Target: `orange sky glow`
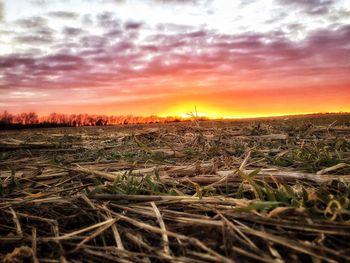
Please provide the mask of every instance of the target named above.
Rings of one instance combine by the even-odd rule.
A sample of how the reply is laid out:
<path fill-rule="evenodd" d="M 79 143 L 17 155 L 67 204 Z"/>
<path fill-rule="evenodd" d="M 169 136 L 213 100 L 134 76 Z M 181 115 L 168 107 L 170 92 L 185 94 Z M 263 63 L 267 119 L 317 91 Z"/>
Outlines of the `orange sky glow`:
<path fill-rule="evenodd" d="M 185 117 L 196 109 L 199 116 L 214 118 L 236 118 L 274 116 L 324 112 L 350 112 L 350 7 L 347 0 L 331 1 L 268 0 L 244 1 L 203 0 L 189 1 L 180 0 L 164 1 L 157 0 L 109 1 L 89 1 L 84 0 L 50 1 L 0 0 L 0 110 L 15 113 L 34 111 L 41 115 L 47 115 L 53 112 L 68 114 L 86 113 L 91 114 L 148 116 L 152 115 Z"/>

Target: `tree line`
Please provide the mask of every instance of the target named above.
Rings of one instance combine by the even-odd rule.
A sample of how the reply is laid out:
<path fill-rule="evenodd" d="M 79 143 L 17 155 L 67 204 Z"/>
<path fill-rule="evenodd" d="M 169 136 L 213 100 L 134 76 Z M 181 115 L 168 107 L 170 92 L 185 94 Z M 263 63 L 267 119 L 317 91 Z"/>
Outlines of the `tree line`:
<path fill-rule="evenodd" d="M 4 113 L 0 113 L 0 128 L 10 128 L 33 127 L 67 127 L 90 126 L 119 125 L 117 124 L 139 124 L 160 123 L 177 122 L 182 120 L 176 117 L 165 117 L 151 116 L 147 117 L 127 115 L 115 116 L 100 115 L 80 114 L 66 114 L 52 113 L 46 116 L 39 116 L 34 112 L 27 112 L 16 114 L 12 114 L 6 111 L 2 112 Z"/>

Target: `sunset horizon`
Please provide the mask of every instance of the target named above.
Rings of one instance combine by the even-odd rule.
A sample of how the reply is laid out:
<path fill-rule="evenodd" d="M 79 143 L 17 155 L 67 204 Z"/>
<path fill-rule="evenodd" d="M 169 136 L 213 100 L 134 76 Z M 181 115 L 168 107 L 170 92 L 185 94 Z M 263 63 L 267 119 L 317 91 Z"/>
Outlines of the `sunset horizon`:
<path fill-rule="evenodd" d="M 21 123 L 20 118 L 26 116 L 31 115 L 35 117 L 33 124 L 36 122 L 46 122 L 50 116 L 63 116 L 67 118 L 74 116 L 81 116 L 96 117 L 98 120 L 98 117 L 137 118 L 143 123 L 155 122 L 153 120 L 163 120 L 166 122 L 180 121 L 197 120 L 233 120 L 256 119 L 272 118 L 270 119 L 285 117 L 296 117 L 330 115 L 350 115 L 350 111 L 335 111 L 313 112 L 286 113 L 274 114 L 246 115 L 238 115 L 234 116 L 221 114 L 217 112 L 198 111 L 195 106 L 194 110 L 170 114 L 135 115 L 131 114 L 126 114 L 90 113 L 86 112 L 74 113 L 51 112 L 49 113 L 39 114 L 35 111 L 21 112 L 10 112 L 6 110 L 0 113 L 0 122 L 7 120 L 11 123 Z"/>

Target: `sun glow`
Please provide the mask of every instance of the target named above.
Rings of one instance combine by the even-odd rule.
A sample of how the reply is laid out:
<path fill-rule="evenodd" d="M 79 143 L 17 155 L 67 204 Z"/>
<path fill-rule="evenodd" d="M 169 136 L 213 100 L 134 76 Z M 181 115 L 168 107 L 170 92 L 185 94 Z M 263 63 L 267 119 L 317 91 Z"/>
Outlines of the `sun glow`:
<path fill-rule="evenodd" d="M 194 117 L 202 117 L 210 119 L 218 119 L 225 118 L 227 113 L 216 107 L 210 106 L 212 105 L 207 105 L 202 103 L 200 104 L 192 102 L 189 102 L 185 103 L 181 103 L 169 108 L 164 112 L 160 114 L 161 117 L 170 116 L 174 116 L 179 117 L 183 119 L 188 119 Z"/>
<path fill-rule="evenodd" d="M 203 103 L 189 102 L 184 102 L 170 107 L 165 111 L 160 113 L 158 116 L 163 117 L 171 116 L 180 118 L 185 120 L 190 119 L 194 117 L 210 119 L 233 119 L 256 118 L 266 117 L 281 116 L 297 115 L 306 114 L 312 114 L 317 112 L 311 111 L 304 111 L 298 112 L 290 111 L 260 111 L 259 115 L 256 111 L 249 111 L 251 112 L 244 111 L 240 111 L 233 109 L 229 110 L 225 109 L 221 109 L 220 107 L 207 104 Z M 326 112 L 340 112 L 335 110 L 323 111 Z"/>

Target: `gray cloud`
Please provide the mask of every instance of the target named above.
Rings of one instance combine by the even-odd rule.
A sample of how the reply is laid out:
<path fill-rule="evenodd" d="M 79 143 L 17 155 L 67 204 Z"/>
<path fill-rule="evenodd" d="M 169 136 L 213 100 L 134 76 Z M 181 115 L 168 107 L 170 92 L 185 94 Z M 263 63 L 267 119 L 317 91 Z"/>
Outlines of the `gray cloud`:
<path fill-rule="evenodd" d="M 124 26 L 126 28 L 124 29 L 131 30 L 137 30 L 141 29 L 141 28 L 143 25 L 143 23 L 137 22 L 130 21 L 126 22 Z"/>
<path fill-rule="evenodd" d="M 106 11 L 106 12 L 101 13 L 96 15 L 97 24 L 101 27 L 105 29 L 112 29 L 119 28 L 120 26 L 120 21 L 116 16 L 115 18 L 115 13 Z"/>
<path fill-rule="evenodd" d="M 302 8 L 302 10 L 306 13 L 310 15 L 323 15 L 329 13 L 330 10 L 335 2 L 334 0 L 278 0 L 281 4 L 293 6 Z"/>
<path fill-rule="evenodd" d="M 82 20 L 82 24 L 87 27 L 92 26 L 93 24 L 92 16 L 89 14 L 85 14 L 84 16 L 83 14 Z"/>
<path fill-rule="evenodd" d="M 24 44 L 40 45 L 43 44 L 50 44 L 53 42 L 53 38 L 51 36 L 39 35 L 24 35 L 20 36 L 16 36 L 14 39 L 16 42 Z"/>
<path fill-rule="evenodd" d="M 65 19 L 77 19 L 79 16 L 79 14 L 73 12 L 61 11 L 57 11 L 53 12 L 50 12 L 49 15 L 56 18 Z"/>
<path fill-rule="evenodd" d="M 47 0 L 30 0 L 31 4 L 42 7 L 44 6 L 44 7 L 48 5 L 49 1 Z"/>
<path fill-rule="evenodd" d="M 67 36 L 72 37 L 80 35 L 84 33 L 85 31 L 83 29 L 75 27 L 64 27 L 62 31 L 63 34 Z"/>
<path fill-rule="evenodd" d="M 36 16 L 34 17 L 23 19 L 17 20 L 16 23 L 20 26 L 24 28 L 32 29 L 46 27 L 48 23 L 47 19 L 40 16 Z"/>

